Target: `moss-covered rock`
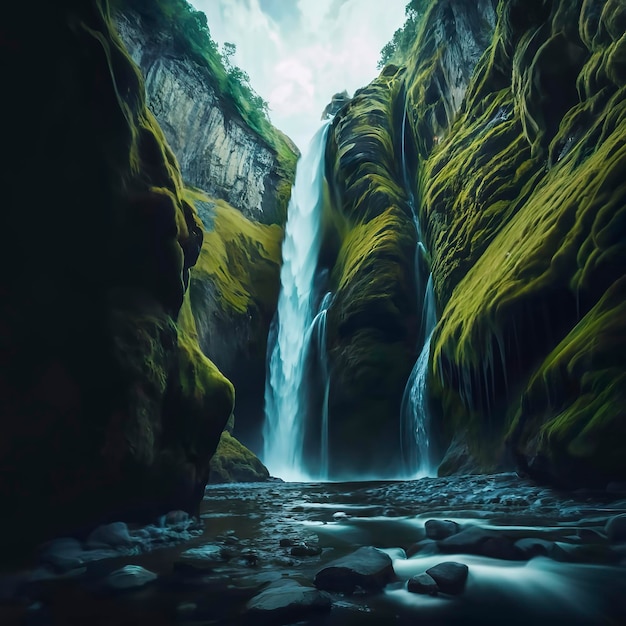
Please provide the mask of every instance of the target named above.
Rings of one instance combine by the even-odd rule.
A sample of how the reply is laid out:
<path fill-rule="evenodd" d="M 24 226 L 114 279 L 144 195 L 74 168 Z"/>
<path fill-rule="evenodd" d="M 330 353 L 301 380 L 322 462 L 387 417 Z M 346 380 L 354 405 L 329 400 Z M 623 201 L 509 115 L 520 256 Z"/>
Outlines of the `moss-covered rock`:
<path fill-rule="evenodd" d="M 327 341 L 332 375 L 330 391 L 330 443 L 331 475 L 345 472 L 376 475 L 394 475 L 398 471 L 399 411 L 403 388 L 414 358 L 416 305 L 413 262 L 416 238 L 406 194 L 398 181 L 403 177 L 396 158 L 397 137 L 394 133 L 394 113 L 392 104 L 401 84 L 401 71 L 389 67 L 373 83 L 356 94 L 352 101 L 342 109 L 332 123 L 326 155 L 330 189 L 340 241 L 331 273 L 331 288 L 335 294 L 328 316 Z"/>
<path fill-rule="evenodd" d="M 189 268 L 196 262 L 202 243 L 202 228 L 185 190 L 178 165 L 144 99 L 143 81 L 114 31 L 106 1 L 15 4 L 5 10 L 0 37 L 0 56 L 5 78 L 15 96 L 5 101 L 9 123 L 4 134 L 4 149 L 10 157 L 0 173 L 4 199 L 0 228 L 6 237 L 0 257 L 0 420 L 0 493 L 4 506 L 2 538 L 17 547 L 17 536 L 28 542 L 109 519 L 144 519 L 172 508 L 197 509 L 208 474 L 208 461 L 233 407 L 233 390 L 176 323 L 189 277 Z"/>
<path fill-rule="evenodd" d="M 228 431 L 223 431 L 216 453 L 211 460 L 211 466 L 210 483 L 245 482 L 260 482 L 269 479 L 269 471 L 254 454 L 231 435 Z"/>
<path fill-rule="evenodd" d="M 626 202 L 624 139 L 626 135 L 623 60 L 623 4 L 615 2 L 551 2 L 521 3 L 510 0 L 500 3 L 498 25 L 492 46 L 480 62 L 460 114 L 440 144 L 434 148 L 421 173 L 424 189 L 421 211 L 428 226 L 437 296 L 445 305 L 433 343 L 433 375 L 450 436 L 462 426 L 470 432 L 470 446 L 489 466 L 501 454 L 504 435 L 518 458 L 532 470 L 561 481 L 592 482 L 626 477 L 622 440 L 624 412 L 619 386 L 626 362 L 616 338 L 625 325 L 620 312 L 621 284 L 626 268 L 624 241 L 624 209 Z"/>
<path fill-rule="evenodd" d="M 281 247 L 283 229 L 276 225 L 265 225 L 248 220 L 242 213 L 220 200 L 211 200 L 205 197 L 205 206 L 211 207 L 205 215 L 208 227 L 198 261 L 191 271 L 190 296 L 201 348 L 233 383 L 237 390 L 237 417 L 234 434 L 255 451 L 260 451 L 263 419 L 267 340 L 271 321 L 276 309 L 280 284 Z"/>

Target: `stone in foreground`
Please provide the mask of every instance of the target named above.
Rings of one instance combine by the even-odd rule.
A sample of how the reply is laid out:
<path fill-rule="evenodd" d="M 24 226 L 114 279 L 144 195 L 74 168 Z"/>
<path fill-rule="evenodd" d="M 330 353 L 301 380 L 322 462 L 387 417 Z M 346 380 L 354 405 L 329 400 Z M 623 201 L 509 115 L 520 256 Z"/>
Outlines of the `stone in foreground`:
<path fill-rule="evenodd" d="M 605 531 L 609 541 L 617 543 L 618 542 L 626 542 L 626 514 L 620 514 L 609 519 L 606 524 Z"/>
<path fill-rule="evenodd" d="M 407 586 L 408 591 L 414 593 L 437 595 L 439 588 L 435 580 L 427 573 L 423 573 L 409 579 Z"/>
<path fill-rule="evenodd" d="M 426 521 L 425 526 L 425 531 L 427 538 L 435 540 L 442 540 L 459 532 L 460 528 L 459 524 L 450 520 L 438 520 L 434 519 Z"/>
<path fill-rule="evenodd" d="M 301 620 L 312 614 L 330 610 L 331 606 L 331 600 L 329 595 L 312 587 L 304 585 L 292 579 L 282 579 L 271 584 L 248 602 L 246 616 L 249 623 L 260 624 L 285 624 Z"/>
<path fill-rule="evenodd" d="M 387 554 L 373 547 L 367 546 L 360 548 L 353 553 L 332 562 L 315 575 L 315 585 L 321 589 L 332 591 L 351 593 L 355 591 L 357 587 L 370 591 L 376 591 L 381 589 L 395 577 L 391 559 Z"/>
<path fill-rule="evenodd" d="M 465 587 L 468 575 L 468 566 L 457 562 L 443 562 L 425 571 L 436 583 L 440 591 L 447 594 L 456 595 L 462 593 Z"/>
<path fill-rule="evenodd" d="M 110 588 L 119 590 L 136 589 L 156 580 L 157 576 L 156 574 L 140 566 L 134 565 L 127 565 L 122 568 L 110 573 L 105 582 L 106 586 Z"/>

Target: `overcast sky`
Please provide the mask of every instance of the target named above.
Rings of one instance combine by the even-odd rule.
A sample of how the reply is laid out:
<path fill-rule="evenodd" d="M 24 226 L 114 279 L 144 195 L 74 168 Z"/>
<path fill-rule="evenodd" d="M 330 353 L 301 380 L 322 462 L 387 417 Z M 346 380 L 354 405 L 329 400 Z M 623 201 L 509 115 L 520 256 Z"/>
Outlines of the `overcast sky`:
<path fill-rule="evenodd" d="M 224 42 L 235 43 L 237 50 L 233 62 L 249 74 L 252 88 L 269 103 L 271 120 L 303 150 L 319 125 L 322 112 L 334 93 L 346 90 L 351 95 L 378 75 L 376 67 L 381 49 L 404 22 L 404 8 L 409 0 L 190 0 L 192 5 L 206 13 L 212 37 L 221 48 Z"/>

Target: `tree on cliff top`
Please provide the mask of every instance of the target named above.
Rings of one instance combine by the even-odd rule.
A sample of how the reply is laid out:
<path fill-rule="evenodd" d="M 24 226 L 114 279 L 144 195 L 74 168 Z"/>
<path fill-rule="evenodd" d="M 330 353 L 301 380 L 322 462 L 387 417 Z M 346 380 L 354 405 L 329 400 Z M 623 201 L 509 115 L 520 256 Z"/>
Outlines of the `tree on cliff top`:
<path fill-rule="evenodd" d="M 432 0 L 411 0 L 405 8 L 405 12 L 406 20 L 403 26 L 395 31 L 391 41 L 386 44 L 382 49 L 380 58 L 377 64 L 377 69 L 381 69 L 386 65 L 390 63 L 402 63 L 406 57 L 415 39 L 417 29 L 421 22 Z"/>

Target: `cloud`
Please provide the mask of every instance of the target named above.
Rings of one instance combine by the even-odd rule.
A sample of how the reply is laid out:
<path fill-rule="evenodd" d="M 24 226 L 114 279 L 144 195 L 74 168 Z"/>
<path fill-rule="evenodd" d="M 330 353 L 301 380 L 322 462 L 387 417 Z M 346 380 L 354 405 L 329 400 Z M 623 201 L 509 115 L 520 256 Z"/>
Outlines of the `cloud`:
<path fill-rule="evenodd" d="M 322 111 L 334 93 L 347 89 L 350 94 L 371 81 L 377 74 L 376 66 L 381 49 L 404 22 L 404 10 L 407 0 L 191 0 L 193 5 L 206 13 L 212 37 L 220 46 L 227 41 L 238 46 L 233 61 L 250 76 L 251 85 L 269 104 L 272 122 L 292 138 L 301 149 L 305 147 L 319 125 Z"/>

